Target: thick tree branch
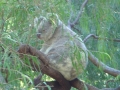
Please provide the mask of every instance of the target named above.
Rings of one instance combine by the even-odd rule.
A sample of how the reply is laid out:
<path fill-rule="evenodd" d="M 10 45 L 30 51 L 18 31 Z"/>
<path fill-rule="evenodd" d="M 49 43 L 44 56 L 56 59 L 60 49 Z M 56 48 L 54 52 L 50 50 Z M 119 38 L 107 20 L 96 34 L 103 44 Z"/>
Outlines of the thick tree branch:
<path fill-rule="evenodd" d="M 29 54 L 35 56 L 37 56 L 41 63 L 40 64 L 41 71 L 45 74 L 53 78 L 57 81 L 58 81 L 61 86 L 61 90 L 69 90 L 71 88 L 69 82 L 57 71 L 51 68 L 48 63 L 49 59 L 44 55 L 46 54 L 44 54 L 38 50 L 37 50 L 34 48 L 28 45 L 21 45 L 18 51 L 19 53 L 24 54 Z M 58 90 L 56 88 L 53 90 Z M 35 64 L 34 66 L 36 66 Z"/>
<path fill-rule="evenodd" d="M 112 39 L 104 38 L 97 36 L 93 34 L 89 34 L 83 41 L 84 41 L 84 44 L 89 38 L 93 37 L 94 39 L 98 39 L 107 40 L 111 41 L 120 42 L 120 39 Z"/>
<path fill-rule="evenodd" d="M 99 89 L 93 86 L 91 86 L 87 84 L 85 84 L 81 81 L 77 79 L 77 78 L 71 81 L 67 81 L 59 72 L 53 69 L 49 66 L 49 62 L 48 62 L 49 60 L 43 53 L 38 50 L 37 50 L 34 48 L 30 46 L 26 45 L 21 45 L 18 51 L 20 54 L 20 56 L 24 54 L 29 54 L 35 56 L 37 56 L 40 62 L 41 62 L 40 67 L 41 69 L 42 67 L 41 71 L 47 75 L 52 77 L 52 78 L 56 79 L 56 81 L 46 82 L 48 85 L 52 86 L 52 90 L 70 90 L 71 85 L 72 86 L 78 89 L 78 90 L 82 90 L 84 89 L 84 85 L 87 86 L 88 90 L 119 90 L 120 88 L 120 87 L 119 87 L 115 89 L 107 88 L 109 89 L 105 88 L 107 89 Z M 91 54 L 90 52 L 89 58 L 92 59 L 90 60 L 94 59 L 94 58 Z M 41 87 L 42 86 L 38 87 L 40 90 L 41 90 Z M 43 86 L 44 87 L 45 85 L 41 82 Z M 48 90 L 46 87 L 44 90 Z M 35 68 L 34 66 L 33 68 Z"/>

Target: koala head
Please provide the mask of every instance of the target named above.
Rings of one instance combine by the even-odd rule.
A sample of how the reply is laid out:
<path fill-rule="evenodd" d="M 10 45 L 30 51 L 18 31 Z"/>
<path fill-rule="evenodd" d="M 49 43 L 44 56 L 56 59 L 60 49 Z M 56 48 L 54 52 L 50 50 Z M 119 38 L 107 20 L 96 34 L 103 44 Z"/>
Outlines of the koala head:
<path fill-rule="evenodd" d="M 57 15 L 55 14 L 47 14 L 47 16 L 46 17 L 40 16 L 39 18 L 35 18 L 34 21 L 34 26 L 36 27 L 37 31 L 37 37 L 42 40 L 45 41 L 49 40 L 52 36 L 53 36 L 54 32 L 59 25 L 60 21 Z"/>

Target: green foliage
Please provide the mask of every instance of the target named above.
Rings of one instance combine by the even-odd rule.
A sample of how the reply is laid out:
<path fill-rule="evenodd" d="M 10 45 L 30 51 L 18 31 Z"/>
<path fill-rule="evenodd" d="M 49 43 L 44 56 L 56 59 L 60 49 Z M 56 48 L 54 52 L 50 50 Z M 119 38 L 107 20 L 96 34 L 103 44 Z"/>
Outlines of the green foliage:
<path fill-rule="evenodd" d="M 37 75 L 38 75 L 38 72 L 33 72 L 30 67 L 32 66 L 30 64 L 25 64 L 30 62 L 26 58 L 26 62 L 25 62 L 19 58 L 16 51 L 17 51 L 18 47 L 21 43 L 31 45 L 39 49 L 40 49 L 41 45 L 42 42 L 36 38 L 36 30 L 35 30 L 33 22 L 35 17 L 41 15 L 45 16 L 44 15 L 49 12 L 56 13 L 57 13 L 62 21 L 66 24 L 67 24 L 72 9 L 74 14 L 71 20 L 71 22 L 75 19 L 84 0 L 72 0 L 71 4 L 67 3 L 67 1 L 65 0 L 1 0 L 0 3 L 0 69 L 4 69 L 7 68 L 9 74 L 8 79 L 8 83 L 10 86 L 10 90 L 28 90 L 33 86 L 29 87 L 27 83 L 32 83 L 33 78 Z M 108 65 L 114 68 L 119 69 L 120 69 L 120 64 L 119 66 L 120 60 L 119 61 L 120 55 L 120 43 L 111 41 L 109 41 L 113 39 L 119 39 L 120 37 L 120 0 L 89 0 L 89 1 L 85 7 L 79 21 L 80 23 L 75 26 L 76 28 L 80 29 L 81 34 L 82 38 L 86 37 L 89 34 L 94 34 L 100 37 L 101 37 L 101 39 L 96 40 L 94 39 L 89 39 L 86 44 L 87 48 L 103 62 Z M 118 77 L 117 77 L 115 82 L 111 82 L 106 85 L 106 82 L 112 79 L 114 79 L 115 78 L 103 72 L 103 70 L 101 69 L 96 68 L 90 61 L 87 68 L 87 69 L 83 74 L 78 77 L 88 83 L 100 88 L 105 87 L 113 87 L 118 86 L 119 82 L 120 84 Z M 111 39 L 109 40 L 103 40 L 102 38 L 104 38 Z M 35 62 L 37 62 L 35 57 L 32 57 Z M 77 54 L 79 59 L 80 58 L 79 54 L 75 53 L 76 56 Z M 3 76 L 6 77 L 6 75 L 3 71 Z M 47 79 L 49 79 L 48 76 Z"/>
<path fill-rule="evenodd" d="M 80 20 L 80 26 L 82 29 L 82 30 L 84 37 L 88 35 L 89 34 L 94 34 L 100 37 L 101 38 L 97 40 L 90 38 L 92 39 L 88 40 L 86 44 L 89 49 L 90 50 L 94 53 L 93 54 L 97 56 L 97 58 L 109 66 L 114 67 L 112 68 L 120 69 L 120 65 L 118 64 L 120 61 L 119 62 L 119 57 L 120 49 L 119 51 L 120 45 L 120 43 L 112 41 L 114 39 L 118 39 L 120 38 L 119 34 L 120 35 L 119 25 L 120 23 L 120 16 L 119 12 L 120 6 L 117 4 L 120 4 L 120 1 L 112 0 L 93 0 L 89 1 L 85 9 L 85 11 L 82 16 Z M 100 69 L 100 72 L 96 67 L 95 68 L 93 64 L 89 63 L 88 68 L 88 75 L 90 82 L 92 85 L 96 85 L 97 87 L 101 87 L 105 86 L 110 87 L 112 87 L 111 84 L 108 83 L 108 86 L 105 83 L 111 79 L 115 80 L 114 79 L 114 78 L 104 73 L 103 70 Z M 113 82 L 114 85 L 113 86 L 114 87 L 119 85 L 119 81 Z M 106 38 L 109 40 L 104 40 Z M 93 83 L 90 81 L 94 81 Z M 92 73 L 91 71 L 92 69 Z M 92 77 L 93 76 L 95 77 Z"/>

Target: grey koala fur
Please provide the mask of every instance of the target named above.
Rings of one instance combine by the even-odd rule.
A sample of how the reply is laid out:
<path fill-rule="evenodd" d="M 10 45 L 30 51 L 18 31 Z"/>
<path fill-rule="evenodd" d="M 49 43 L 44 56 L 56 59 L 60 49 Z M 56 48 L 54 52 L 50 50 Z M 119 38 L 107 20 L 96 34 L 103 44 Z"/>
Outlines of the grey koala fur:
<path fill-rule="evenodd" d="M 83 42 L 81 38 L 73 31 L 62 22 L 56 14 L 49 13 L 46 17 L 40 16 L 39 18 L 35 18 L 34 23 L 36 24 L 34 24 L 37 30 L 37 34 L 38 38 L 44 41 L 44 42 L 40 51 L 47 55 L 47 57 L 51 60 L 49 61 L 50 67 L 51 67 L 58 71 L 69 81 L 74 79 L 78 77 L 78 75 L 82 73 L 85 69 L 87 65 L 88 61 L 88 55 L 86 47 Z"/>

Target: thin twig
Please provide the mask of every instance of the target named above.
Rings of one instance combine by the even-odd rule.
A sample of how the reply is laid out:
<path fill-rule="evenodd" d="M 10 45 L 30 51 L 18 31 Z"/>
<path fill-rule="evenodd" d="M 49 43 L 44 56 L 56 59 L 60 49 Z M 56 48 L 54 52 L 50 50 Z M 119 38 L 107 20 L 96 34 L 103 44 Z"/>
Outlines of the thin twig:
<path fill-rule="evenodd" d="M 93 34 L 89 34 L 83 41 L 84 41 L 84 44 L 89 38 L 93 37 L 95 39 L 101 39 L 110 41 L 119 42 L 120 42 L 120 39 L 112 39 L 104 38 L 97 36 Z"/>
<path fill-rule="evenodd" d="M 80 30 L 74 26 L 73 25 L 73 29 L 78 30 L 76 31 L 80 34 L 82 34 L 81 30 Z"/>
<path fill-rule="evenodd" d="M 2 13 L 1 17 L 2 15 L 2 21 L 1 32 L 4 30 L 4 26 L 5 22 L 4 17 L 4 11 L 3 9 L 1 13 Z"/>
<path fill-rule="evenodd" d="M 69 3 L 70 13 L 71 11 L 70 16 L 68 21 L 68 25 L 66 25 L 70 28 L 71 28 L 71 24 L 70 26 L 72 15 L 73 17 L 73 11 L 71 7 L 71 0 L 67 3 Z"/>

